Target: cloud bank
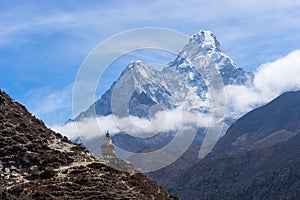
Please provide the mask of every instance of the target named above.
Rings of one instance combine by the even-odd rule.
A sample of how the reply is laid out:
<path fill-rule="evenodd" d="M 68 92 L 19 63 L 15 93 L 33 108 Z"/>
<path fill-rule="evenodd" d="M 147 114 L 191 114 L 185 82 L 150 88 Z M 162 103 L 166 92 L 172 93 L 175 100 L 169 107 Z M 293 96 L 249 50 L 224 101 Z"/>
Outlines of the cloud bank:
<path fill-rule="evenodd" d="M 238 117 L 253 109 L 270 101 L 281 94 L 288 91 L 296 90 L 300 90 L 300 50 L 295 50 L 286 56 L 277 60 L 273 62 L 263 64 L 258 68 L 254 74 L 255 75 L 252 87 L 250 87 L 235 85 L 230 85 L 225 87 L 225 93 L 226 95 L 229 115 L 233 115 Z"/>
<path fill-rule="evenodd" d="M 51 128 L 55 131 L 59 132 L 66 136 L 71 140 L 75 140 L 79 138 L 86 140 L 91 140 L 98 137 L 102 136 L 109 130 L 112 135 L 118 133 L 123 132 L 128 134 L 132 136 L 143 138 L 151 137 L 160 132 L 164 132 L 175 131 L 181 129 L 188 129 L 195 126 L 202 127 L 208 127 L 211 122 L 211 116 L 208 114 L 203 114 L 195 112 L 188 112 L 177 109 L 176 110 L 164 111 L 156 113 L 154 117 L 150 120 L 144 118 L 140 118 L 135 116 L 130 116 L 122 118 L 112 115 L 94 118 L 88 118 L 82 121 L 72 122 L 67 123 L 64 125 L 56 125 Z"/>

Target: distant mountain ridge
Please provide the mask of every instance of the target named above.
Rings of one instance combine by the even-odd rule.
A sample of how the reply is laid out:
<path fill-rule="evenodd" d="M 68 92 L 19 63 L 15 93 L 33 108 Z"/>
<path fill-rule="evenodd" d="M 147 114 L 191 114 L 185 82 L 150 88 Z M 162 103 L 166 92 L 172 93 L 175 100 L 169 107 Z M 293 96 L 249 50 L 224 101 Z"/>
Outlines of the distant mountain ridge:
<path fill-rule="evenodd" d="M 233 123 L 224 136 L 219 140 L 210 154 L 212 156 L 238 150 L 256 149 L 260 146 L 266 147 L 267 146 L 271 146 L 283 140 L 287 140 L 292 137 L 297 133 L 300 132 L 300 108 L 299 104 L 300 100 L 300 92 L 288 92 L 281 95 L 270 102 L 270 103 L 251 111 Z"/>

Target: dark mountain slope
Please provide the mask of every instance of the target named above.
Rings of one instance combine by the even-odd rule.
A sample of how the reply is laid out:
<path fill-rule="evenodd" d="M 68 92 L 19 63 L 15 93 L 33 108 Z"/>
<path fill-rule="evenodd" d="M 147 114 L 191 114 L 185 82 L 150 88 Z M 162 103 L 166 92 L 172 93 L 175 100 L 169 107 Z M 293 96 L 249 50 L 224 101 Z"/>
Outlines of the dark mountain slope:
<path fill-rule="evenodd" d="M 1 199 L 12 198 L 12 194 L 17 199 L 172 199 L 164 190 L 142 174 L 132 171 L 131 173 L 118 171 L 107 166 L 99 161 L 83 147 L 73 144 L 64 137 L 45 127 L 42 121 L 38 120 L 29 113 L 24 106 L 12 101 L 8 95 L 0 91 L 0 191 Z"/>
<path fill-rule="evenodd" d="M 192 167 L 186 170 L 170 181 L 166 184 L 166 188 L 172 193 L 183 199 L 273 199 L 300 199 L 300 119 L 299 115 L 300 111 L 300 91 L 285 93 L 266 105 L 250 112 L 244 116 L 231 126 L 225 136 L 216 145 L 213 153 L 201 160 Z M 246 134 L 243 145 L 234 146 L 239 137 Z"/>
<path fill-rule="evenodd" d="M 183 199 L 271 199 L 299 199 L 300 195 L 300 135 L 296 135 L 287 141 L 278 144 L 272 147 L 268 147 L 263 149 L 241 152 L 234 154 L 227 154 L 203 159 L 197 164 L 170 182 L 169 191 L 174 194 Z"/>
<path fill-rule="evenodd" d="M 257 148 L 275 144 L 276 143 L 294 136 L 294 134 L 300 130 L 300 91 L 296 92 L 289 92 L 285 93 L 264 106 L 258 108 L 248 113 L 231 125 L 224 137 L 223 137 L 218 141 L 210 155 L 211 156 L 241 149 Z"/>

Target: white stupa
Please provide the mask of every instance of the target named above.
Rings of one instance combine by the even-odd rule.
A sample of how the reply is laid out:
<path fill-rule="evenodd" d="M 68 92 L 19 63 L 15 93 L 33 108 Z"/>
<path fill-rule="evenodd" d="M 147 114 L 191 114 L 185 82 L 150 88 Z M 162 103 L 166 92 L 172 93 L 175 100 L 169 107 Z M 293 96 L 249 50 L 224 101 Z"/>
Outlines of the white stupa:
<path fill-rule="evenodd" d="M 102 152 L 102 156 L 107 157 L 114 157 L 116 156 L 114 151 L 115 151 L 114 145 L 113 145 L 111 141 L 109 132 L 107 130 L 107 132 L 104 138 L 104 142 L 102 146 L 101 147 Z"/>

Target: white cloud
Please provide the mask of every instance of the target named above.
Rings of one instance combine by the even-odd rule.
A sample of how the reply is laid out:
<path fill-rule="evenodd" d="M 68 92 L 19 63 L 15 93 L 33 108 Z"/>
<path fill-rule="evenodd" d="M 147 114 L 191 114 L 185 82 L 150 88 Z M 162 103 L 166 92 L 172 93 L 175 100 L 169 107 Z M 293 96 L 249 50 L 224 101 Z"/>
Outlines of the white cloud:
<path fill-rule="evenodd" d="M 11 19 L 11 15 L 14 13 L 7 12 L 1 14 L 2 20 L 0 20 L 0 27 L 2 31 L 0 33 L 0 45 L 6 45 L 10 43 L 16 42 L 15 37 L 20 33 L 24 34 L 25 33 L 29 34 L 33 32 L 44 32 L 45 30 L 50 31 L 59 31 L 62 27 L 67 28 L 74 26 L 76 20 L 73 16 L 66 13 L 56 13 L 51 16 L 39 15 L 28 12 L 29 13 L 24 13 L 24 18 L 15 19 Z M 30 17 L 30 20 L 27 19 Z"/>
<path fill-rule="evenodd" d="M 63 125 L 58 125 L 52 126 L 52 129 L 57 132 L 59 132 L 68 137 L 69 139 L 74 140 L 79 137 L 84 140 L 91 140 L 101 136 L 109 130 L 112 135 L 117 133 L 124 132 L 133 136 L 143 138 L 151 137 L 159 132 L 164 132 L 175 131 L 179 129 L 189 129 L 189 127 L 199 126 L 200 127 L 207 127 L 210 125 L 211 119 L 208 114 L 203 114 L 192 112 L 184 112 L 178 109 L 176 110 L 164 111 L 156 113 L 156 115 L 150 120 L 133 116 L 122 118 L 112 115 L 94 118 L 88 118 L 82 121 L 75 122 L 71 122 Z"/>
<path fill-rule="evenodd" d="M 57 122 L 62 123 L 66 121 L 71 116 L 72 94 L 72 85 L 68 85 L 60 90 L 54 90 L 49 88 L 45 88 L 31 89 L 26 95 L 27 102 L 24 103 L 28 108 L 30 112 L 37 116 L 38 118 L 43 119 L 48 125 L 52 125 L 53 122 L 59 123 Z"/>
<path fill-rule="evenodd" d="M 271 96 L 274 94 L 279 94 L 285 91 L 296 89 L 300 88 L 300 50 L 295 50 L 286 56 L 274 62 L 264 64 L 260 67 L 258 69 L 255 75 L 254 83 L 254 87 L 258 89 L 262 93 L 267 94 L 265 95 Z"/>
<path fill-rule="evenodd" d="M 180 23 L 188 26 L 192 24 L 199 24 L 198 30 L 207 24 L 211 24 L 221 31 L 224 27 L 228 27 L 229 32 L 225 33 L 228 37 L 232 38 L 232 28 L 239 31 L 235 33 L 239 36 L 249 37 L 249 35 L 254 35 L 263 28 L 279 29 L 283 26 L 286 28 L 291 27 L 298 27 L 299 17 L 295 16 L 295 12 L 290 11 L 295 10 L 300 6 L 300 2 L 291 0 L 275 2 L 270 0 L 262 1 L 257 0 L 245 2 L 234 0 L 227 1 L 211 0 L 204 0 L 200 1 L 194 0 L 189 0 L 184 2 L 164 1 L 159 1 L 143 2 L 139 1 L 113 2 L 105 4 L 96 4 L 88 5 L 83 1 L 78 3 L 77 9 L 69 10 L 65 10 L 50 4 L 47 8 L 47 3 L 34 5 L 25 5 L 11 4 L 11 8 L 0 14 L 0 24 L 1 30 L 0 37 L 0 41 L 4 42 L 6 37 L 11 37 L 21 31 L 60 31 L 65 30 L 75 33 L 79 37 L 103 36 L 107 37 L 114 33 L 136 27 L 149 26 L 178 27 Z M 238 24 L 239 21 L 246 21 L 249 29 L 236 29 L 237 24 L 239 28 L 244 23 Z M 228 23 L 234 19 L 238 20 L 237 23 Z M 255 26 L 261 28 L 252 28 Z"/>
<path fill-rule="evenodd" d="M 264 104 L 270 101 L 281 94 L 287 91 L 296 90 L 300 90 L 300 50 L 295 50 L 286 56 L 277 60 L 273 62 L 267 63 L 260 66 L 255 73 L 255 76 L 253 86 L 249 87 L 234 85 L 230 85 L 225 87 L 226 96 L 228 105 L 228 112 L 232 115 L 239 116 L 247 112 L 256 107 Z"/>

